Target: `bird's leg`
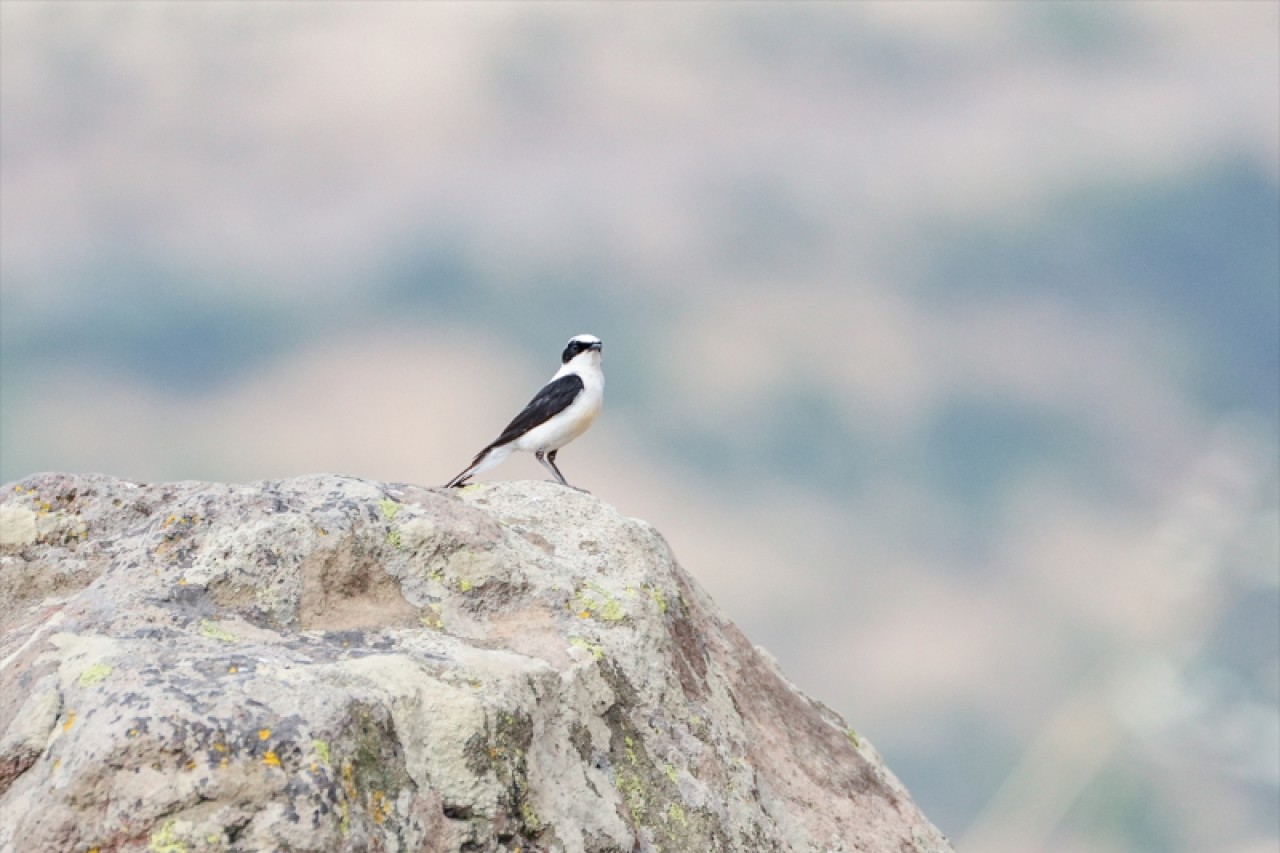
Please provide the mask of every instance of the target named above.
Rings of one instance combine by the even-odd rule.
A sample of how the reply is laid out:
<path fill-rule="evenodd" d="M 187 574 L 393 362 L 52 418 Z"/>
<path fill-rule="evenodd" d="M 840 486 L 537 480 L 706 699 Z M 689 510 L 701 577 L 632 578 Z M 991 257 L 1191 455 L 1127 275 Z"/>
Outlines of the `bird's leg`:
<path fill-rule="evenodd" d="M 570 488 L 584 493 L 589 494 L 586 490 L 569 485 L 555 464 L 555 457 L 558 452 L 558 448 L 547 453 L 547 460 L 557 477 L 560 483 Z"/>
<path fill-rule="evenodd" d="M 567 486 L 569 485 L 563 476 L 555 462 L 555 459 L 559 449 L 548 451 L 547 456 L 547 460 L 560 483 Z"/>
<path fill-rule="evenodd" d="M 540 450 L 535 452 L 535 458 L 549 470 L 560 484 L 565 486 L 569 485 L 559 470 L 555 465 L 554 460 L 557 450 L 553 450 L 548 453 Z"/>
<path fill-rule="evenodd" d="M 445 485 L 445 488 L 459 488 L 465 486 L 473 471 L 475 466 L 473 464 Z"/>

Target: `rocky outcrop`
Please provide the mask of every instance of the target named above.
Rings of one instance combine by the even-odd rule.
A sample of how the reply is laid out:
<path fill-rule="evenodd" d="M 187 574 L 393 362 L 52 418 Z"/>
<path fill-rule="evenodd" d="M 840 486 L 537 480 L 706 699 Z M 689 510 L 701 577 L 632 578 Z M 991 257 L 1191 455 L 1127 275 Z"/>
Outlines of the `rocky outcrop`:
<path fill-rule="evenodd" d="M 488 484 L 451 492 L 325 475 L 239 486 L 186 482 L 145 486 L 99 476 L 38 475 L 4 487 L 0 513 L 0 851 L 569 851 L 949 851 L 872 748 L 831 711 L 803 695 L 719 611 L 678 564 L 658 533 L 586 494 L 541 482 Z"/>

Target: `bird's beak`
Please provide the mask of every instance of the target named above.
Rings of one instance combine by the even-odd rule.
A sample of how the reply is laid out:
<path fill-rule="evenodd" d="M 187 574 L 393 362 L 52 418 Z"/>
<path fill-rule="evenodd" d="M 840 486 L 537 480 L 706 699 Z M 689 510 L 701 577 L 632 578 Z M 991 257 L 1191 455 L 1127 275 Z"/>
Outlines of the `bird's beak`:
<path fill-rule="evenodd" d="M 592 343 L 589 347 L 590 350 L 598 352 L 602 352 L 602 343 L 597 341 L 597 342 Z"/>

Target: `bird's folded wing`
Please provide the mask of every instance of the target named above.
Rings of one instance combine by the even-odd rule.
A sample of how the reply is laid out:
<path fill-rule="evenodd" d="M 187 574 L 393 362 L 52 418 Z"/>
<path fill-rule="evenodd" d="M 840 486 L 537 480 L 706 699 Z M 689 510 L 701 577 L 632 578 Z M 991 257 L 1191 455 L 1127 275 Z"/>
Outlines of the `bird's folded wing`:
<path fill-rule="evenodd" d="M 511 442 L 568 408 L 584 389 L 584 383 L 581 377 L 575 374 L 566 374 L 545 385 L 526 406 L 510 423 L 496 440 L 489 445 L 490 448 Z"/>

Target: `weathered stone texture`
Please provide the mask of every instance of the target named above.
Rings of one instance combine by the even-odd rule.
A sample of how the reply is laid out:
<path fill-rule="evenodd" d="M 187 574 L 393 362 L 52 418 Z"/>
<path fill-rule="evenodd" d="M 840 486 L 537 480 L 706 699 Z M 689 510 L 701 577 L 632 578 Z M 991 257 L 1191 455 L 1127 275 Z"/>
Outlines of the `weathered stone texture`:
<path fill-rule="evenodd" d="M 872 748 L 832 712 L 802 694 L 715 608 L 648 524 L 621 516 L 596 498 L 546 482 L 501 483 L 448 491 L 323 475 L 245 485 L 182 483 L 142 485 L 96 476 L 40 475 L 3 487 L 0 512 L 0 851 L 204 851 L 668 851 L 949 851 Z"/>

